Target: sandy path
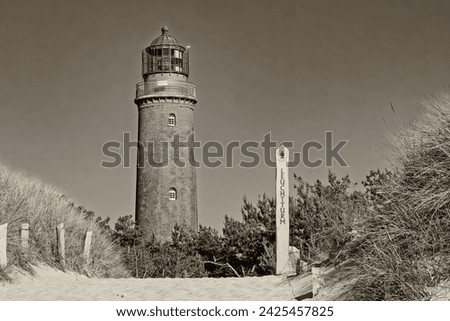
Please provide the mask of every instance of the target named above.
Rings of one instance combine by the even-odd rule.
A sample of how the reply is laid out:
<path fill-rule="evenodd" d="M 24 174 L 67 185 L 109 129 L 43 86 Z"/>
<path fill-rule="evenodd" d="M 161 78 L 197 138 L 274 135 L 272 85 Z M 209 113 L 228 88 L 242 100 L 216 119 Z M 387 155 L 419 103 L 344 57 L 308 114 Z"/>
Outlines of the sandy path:
<path fill-rule="evenodd" d="M 36 267 L 36 277 L 23 276 L 19 277 L 16 283 L 0 283 L 0 300 L 87 300 L 202 300 L 293 300 L 292 289 L 287 279 L 281 276 L 275 276 L 213 279 L 214 278 L 190 279 L 93 279 L 72 273 L 66 273 L 46 267 Z"/>

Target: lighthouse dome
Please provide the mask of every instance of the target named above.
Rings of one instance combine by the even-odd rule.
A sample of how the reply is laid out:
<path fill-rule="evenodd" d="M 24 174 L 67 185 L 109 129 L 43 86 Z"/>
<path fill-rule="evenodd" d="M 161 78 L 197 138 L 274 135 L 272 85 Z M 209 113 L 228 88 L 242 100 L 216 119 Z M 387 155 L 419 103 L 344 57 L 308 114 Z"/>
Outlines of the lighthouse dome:
<path fill-rule="evenodd" d="M 159 46 L 170 45 L 175 46 L 180 45 L 176 39 L 168 34 L 169 31 L 168 27 L 165 26 L 161 28 L 162 34 L 151 43 L 151 46 Z"/>

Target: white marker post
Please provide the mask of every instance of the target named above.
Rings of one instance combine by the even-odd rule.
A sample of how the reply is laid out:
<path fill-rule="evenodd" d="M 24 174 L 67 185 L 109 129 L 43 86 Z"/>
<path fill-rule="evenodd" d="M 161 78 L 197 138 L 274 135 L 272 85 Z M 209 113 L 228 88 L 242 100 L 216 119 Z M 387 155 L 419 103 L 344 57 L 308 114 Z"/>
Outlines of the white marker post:
<path fill-rule="evenodd" d="M 29 223 L 24 223 L 21 225 L 21 229 L 20 232 L 22 249 L 26 251 L 29 247 L 29 233 L 30 227 Z"/>
<path fill-rule="evenodd" d="M 84 248 L 83 255 L 86 262 L 87 263 L 89 263 L 90 257 L 90 253 L 92 238 L 92 232 L 90 229 L 86 234 Z"/>
<path fill-rule="evenodd" d="M 287 164 L 289 157 L 288 149 L 282 146 L 276 150 L 276 162 L 277 166 L 276 171 L 276 274 L 281 274 L 290 273 L 291 267 L 289 257 L 289 190 L 288 169 Z"/>
<path fill-rule="evenodd" d="M 1 268 L 5 268 L 7 265 L 7 229 L 8 223 L 7 223 L 0 225 L 0 266 Z"/>

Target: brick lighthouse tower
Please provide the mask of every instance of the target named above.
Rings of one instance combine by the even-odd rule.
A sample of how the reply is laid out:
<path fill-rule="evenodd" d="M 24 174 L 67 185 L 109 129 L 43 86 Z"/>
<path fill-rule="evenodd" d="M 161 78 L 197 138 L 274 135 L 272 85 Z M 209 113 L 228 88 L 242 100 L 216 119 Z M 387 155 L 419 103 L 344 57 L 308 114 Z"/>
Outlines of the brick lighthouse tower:
<path fill-rule="evenodd" d="M 161 35 L 142 51 L 142 70 L 143 82 L 137 84 L 136 97 L 135 102 L 138 108 L 139 114 L 138 140 L 140 144 L 138 154 L 136 209 L 136 221 L 148 240 L 153 235 L 159 240 L 165 241 L 171 239 L 171 231 L 175 224 L 186 226 L 196 231 L 198 227 L 196 181 L 195 169 L 192 165 L 193 155 L 192 142 L 181 148 L 177 154 L 171 146 L 176 135 L 181 143 L 187 142 L 189 137 L 194 131 L 193 118 L 196 101 L 195 85 L 187 81 L 189 74 L 189 53 L 186 47 L 180 45 L 176 39 L 168 34 L 168 28 L 163 26 Z"/>

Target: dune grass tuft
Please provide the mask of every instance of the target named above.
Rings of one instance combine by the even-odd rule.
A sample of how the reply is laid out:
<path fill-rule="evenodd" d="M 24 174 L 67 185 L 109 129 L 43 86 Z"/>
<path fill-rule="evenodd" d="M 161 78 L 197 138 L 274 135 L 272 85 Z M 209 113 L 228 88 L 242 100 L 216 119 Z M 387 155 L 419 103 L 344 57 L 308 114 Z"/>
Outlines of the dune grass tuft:
<path fill-rule="evenodd" d="M 366 300 L 433 300 L 433 292 L 450 279 L 450 98 L 447 93 L 423 104 L 424 114 L 395 137 L 393 145 L 395 161 L 394 175 L 379 187 L 379 200 L 362 223 L 359 230 L 361 243 L 353 257 L 356 264 L 356 280 L 351 289 L 355 299 Z"/>
<path fill-rule="evenodd" d="M 13 171 L 0 163 L 0 224 L 8 223 L 7 248 L 8 266 L 0 272 L 0 279 L 8 280 L 8 272 L 15 267 L 19 267 L 25 271 L 32 272 L 32 264 L 43 263 L 62 269 L 57 260 L 57 248 L 56 227 L 60 222 L 65 224 L 66 269 L 91 276 L 106 277 L 120 277 L 125 275 L 120 252 L 108 235 L 102 233 L 101 229 L 94 221 L 73 205 L 65 195 L 52 187 Z M 30 223 L 29 249 L 25 249 L 21 247 L 20 228 L 23 223 Z M 88 263 L 83 257 L 83 251 L 85 235 L 88 230 L 92 230 L 93 234 L 92 238 L 91 255 Z"/>

